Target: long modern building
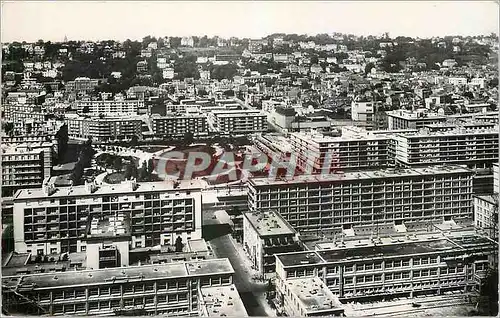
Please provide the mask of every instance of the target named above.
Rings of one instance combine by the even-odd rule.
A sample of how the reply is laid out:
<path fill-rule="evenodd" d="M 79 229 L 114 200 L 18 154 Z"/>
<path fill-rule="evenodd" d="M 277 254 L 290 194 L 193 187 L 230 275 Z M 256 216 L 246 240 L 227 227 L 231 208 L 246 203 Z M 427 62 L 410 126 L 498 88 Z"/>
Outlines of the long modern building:
<path fill-rule="evenodd" d="M 473 212 L 472 189 L 472 179 L 474 172 L 465 168 L 454 166 L 435 166 L 428 168 L 371 170 L 338 174 L 320 175 L 303 175 L 288 179 L 253 178 L 248 184 L 249 210 L 253 211 L 275 209 L 299 232 L 350 229 L 353 225 L 388 224 L 408 225 L 413 222 L 432 221 L 472 218 Z"/>
<path fill-rule="evenodd" d="M 178 137 L 182 137 L 186 135 L 186 133 L 191 133 L 195 136 L 204 136 L 208 135 L 208 128 L 207 117 L 205 114 L 191 115 L 184 114 L 182 115 L 154 116 L 151 118 L 153 131 L 155 135 L 159 136 Z"/>
<path fill-rule="evenodd" d="M 390 147 L 391 139 L 385 135 L 375 135 L 367 132 L 363 134 L 344 134 L 340 137 L 332 137 L 326 136 L 316 133 L 299 133 L 291 133 L 289 142 L 293 145 L 294 153 L 297 157 L 297 165 L 304 171 L 313 173 L 330 172 L 356 169 L 357 170 L 365 168 L 385 168 L 391 166 L 393 161 L 390 155 Z"/>
<path fill-rule="evenodd" d="M 209 115 L 214 130 L 224 135 L 242 135 L 263 132 L 267 131 L 268 127 L 266 114 L 258 110 L 220 110 L 218 111 L 212 111 Z"/>
<path fill-rule="evenodd" d="M 276 286 L 278 303 L 283 303 L 289 288 L 298 280 L 309 278 L 317 278 L 328 287 L 330 291 L 342 301 L 360 301 L 399 297 L 415 297 L 421 295 L 434 295 L 452 291 L 470 292 L 479 290 L 489 268 L 491 255 L 499 245 L 489 238 L 478 235 L 473 231 L 462 232 L 438 233 L 428 233 L 386 238 L 380 238 L 350 241 L 337 241 L 317 245 L 315 250 L 294 253 L 276 254 Z"/>
<path fill-rule="evenodd" d="M 435 113 L 430 113 L 426 111 L 422 110 L 415 111 L 405 110 L 399 109 L 401 110 L 387 111 L 386 113 L 388 117 L 388 130 L 407 129 L 418 129 L 422 128 L 427 125 L 432 124 L 444 123 L 447 119 L 447 116 Z"/>
<path fill-rule="evenodd" d="M 84 112 L 88 107 L 88 113 L 95 115 L 102 114 L 106 116 L 129 116 L 138 114 L 138 110 L 144 108 L 144 100 L 129 100 L 119 99 L 117 100 L 100 100 L 78 101 L 75 103 L 77 108 L 80 112 Z"/>
<path fill-rule="evenodd" d="M 475 129 L 457 128 L 452 130 L 431 132 L 422 130 L 417 133 L 409 133 L 395 134 L 393 138 L 396 142 L 396 157 L 397 163 L 406 166 L 418 166 L 440 164 L 457 164 L 466 165 L 472 168 L 491 168 L 492 164 L 498 162 L 499 156 L 499 141 L 498 126 L 493 128 Z"/>
<path fill-rule="evenodd" d="M 179 236 L 184 241 L 201 237 L 201 195 L 199 187 L 188 182 L 177 187 L 172 183 L 162 182 L 136 183 L 132 180 L 115 185 L 105 185 L 101 186 L 91 183 L 81 186 L 55 188 L 51 185 L 44 185 L 43 188 L 20 190 L 14 195 L 14 230 L 15 252 L 30 252 L 34 254 L 58 254 L 68 252 L 80 252 L 86 250 L 87 234 L 94 218 L 101 219 L 119 212 L 124 217 L 123 222 L 127 224 L 130 249 L 167 245 L 173 245 Z"/>
<path fill-rule="evenodd" d="M 92 92 L 99 84 L 99 80 L 97 79 L 92 79 L 84 77 L 80 77 L 78 78 L 77 78 L 73 81 L 68 81 L 65 85 L 65 89 L 70 92 Z"/>
<path fill-rule="evenodd" d="M 61 315 L 94 315 L 103 316 L 126 315 L 205 316 L 248 316 L 233 283 L 234 271 L 228 259 L 213 259 L 209 260 L 137 266 L 109 269 L 74 271 L 18 276 L 2 277 L 3 309 L 15 313 Z M 221 296 L 215 298 L 211 295 Z"/>
<path fill-rule="evenodd" d="M 66 117 L 65 121 L 68 126 L 68 133 L 70 136 L 87 139 L 89 137 L 100 141 L 104 141 L 112 139 L 126 138 L 130 138 L 133 136 L 142 136 L 142 126 L 143 122 L 140 118 L 136 117 L 103 118 L 95 117 L 78 117 Z"/>

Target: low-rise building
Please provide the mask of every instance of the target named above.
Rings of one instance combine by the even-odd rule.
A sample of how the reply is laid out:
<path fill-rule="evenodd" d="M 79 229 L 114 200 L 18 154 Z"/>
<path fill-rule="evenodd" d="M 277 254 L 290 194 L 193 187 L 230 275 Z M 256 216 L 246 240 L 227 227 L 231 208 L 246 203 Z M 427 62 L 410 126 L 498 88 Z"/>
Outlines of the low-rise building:
<path fill-rule="evenodd" d="M 3 308 L 9 312 L 16 312 L 36 314 L 65 315 L 135 315 L 196 316 L 202 315 L 211 316 L 248 316 L 246 311 L 233 283 L 234 271 L 228 259 L 214 259 L 199 261 L 136 266 L 110 269 L 101 269 L 18 276 L 2 277 Z M 214 298 L 212 294 L 221 296 Z"/>
<path fill-rule="evenodd" d="M 476 227 L 483 229 L 491 238 L 496 239 L 498 236 L 498 208 L 499 204 L 498 199 L 498 194 L 493 194 L 489 195 L 474 195 L 474 222 Z"/>
<path fill-rule="evenodd" d="M 444 114 L 440 115 L 440 114 L 428 112 L 423 110 L 412 111 L 408 110 L 399 110 L 391 111 L 387 111 L 386 113 L 388 117 L 388 130 L 409 129 L 419 129 L 424 127 L 430 124 L 436 124 L 445 122 L 447 118 Z"/>
<path fill-rule="evenodd" d="M 270 277 L 274 275 L 275 271 L 275 258 L 273 254 L 297 251 L 301 250 L 297 233 L 277 212 L 269 210 L 267 211 L 260 211 L 243 213 L 243 243 L 244 247 L 250 256 L 250 259 L 261 277 Z"/>
<path fill-rule="evenodd" d="M 478 235 L 473 231 L 463 232 L 437 233 L 430 233 L 357 240 L 318 244 L 314 251 L 280 254 L 276 255 L 276 281 L 277 297 L 285 298 L 284 291 L 286 287 L 292 285 L 296 279 L 319 278 L 342 302 L 386 299 L 397 297 L 416 297 L 422 295 L 438 295 L 448 292 L 459 291 L 466 293 L 478 291 L 490 266 L 491 253 L 498 248 L 498 244 L 488 238 Z"/>
<path fill-rule="evenodd" d="M 320 278 L 316 277 L 308 277 L 304 278 L 287 279 L 286 284 L 280 284 L 278 290 L 278 299 L 276 299 L 277 309 L 280 313 L 291 317 L 344 316 L 344 311 L 343 306 L 338 299 Z"/>

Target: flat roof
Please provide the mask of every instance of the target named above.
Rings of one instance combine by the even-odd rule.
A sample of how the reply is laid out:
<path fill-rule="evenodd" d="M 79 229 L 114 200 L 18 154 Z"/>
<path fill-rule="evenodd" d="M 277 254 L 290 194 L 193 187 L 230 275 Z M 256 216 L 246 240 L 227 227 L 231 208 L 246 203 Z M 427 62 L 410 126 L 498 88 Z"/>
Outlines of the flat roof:
<path fill-rule="evenodd" d="M 305 251 L 303 252 L 296 252 L 279 254 L 275 254 L 276 258 L 280 260 L 284 266 L 297 266 L 309 264 L 320 264 L 326 261 L 319 256 L 316 251 Z"/>
<path fill-rule="evenodd" d="M 309 278 L 290 279 L 285 282 L 293 295 L 299 302 L 302 308 L 308 313 L 318 313 L 325 312 L 325 316 L 329 311 L 343 311 L 342 305 L 338 299 L 318 277 L 311 277 Z"/>
<path fill-rule="evenodd" d="M 400 136 L 407 138 L 433 137 L 451 136 L 466 135 L 489 135 L 494 134 L 498 136 L 498 125 L 491 127 L 487 127 L 480 129 L 476 129 L 464 127 L 459 127 L 455 126 L 455 128 L 451 130 L 439 131 L 430 131 L 420 130 L 415 133 L 411 133 L 397 134 Z"/>
<path fill-rule="evenodd" d="M 347 261 L 375 257 L 385 257 L 409 255 L 450 250 L 457 248 L 457 246 L 444 238 L 429 241 L 409 242 L 399 242 L 387 245 L 381 245 L 361 246 L 350 248 L 342 248 L 318 251 L 318 253 L 325 261 L 330 262 Z"/>
<path fill-rule="evenodd" d="M 489 195 L 474 195 L 474 197 L 492 204 L 497 204 L 499 199 L 498 194 L 497 195 L 491 194 L 487 194 Z"/>
<path fill-rule="evenodd" d="M 440 115 L 436 113 L 426 112 L 419 112 L 408 110 L 403 110 L 399 109 L 401 110 L 388 111 L 385 113 L 389 116 L 396 117 L 408 120 L 422 120 L 431 119 L 442 120 L 446 120 L 447 117 L 444 115 Z M 424 116 L 419 117 L 419 114 L 421 114 Z"/>
<path fill-rule="evenodd" d="M 280 216 L 276 211 L 270 210 L 264 211 L 247 212 L 242 214 L 249 222 L 258 235 L 262 237 L 280 235 L 292 235 L 297 232 L 291 227 L 289 223 Z"/>
<path fill-rule="evenodd" d="M 246 317 L 248 316 L 246 309 L 234 284 L 226 286 L 201 287 L 201 293 L 202 301 L 206 307 L 208 316 Z"/>
<path fill-rule="evenodd" d="M 14 200 L 23 200 L 45 198 L 64 198 L 71 197 L 92 196 L 115 195 L 134 193 L 161 192 L 171 191 L 199 190 L 203 187 L 195 180 L 190 181 L 186 180 L 181 181 L 179 187 L 174 188 L 174 181 L 166 181 L 155 182 L 136 182 L 137 188 L 133 191 L 130 181 L 125 181 L 119 184 L 114 184 L 110 185 L 104 184 L 98 185 L 95 191 L 91 193 L 86 189 L 84 185 L 65 187 L 57 187 L 54 193 L 49 196 L 44 192 L 43 188 L 23 189 L 17 192 L 14 196 Z"/>
<path fill-rule="evenodd" d="M 20 284 L 27 287 L 34 286 L 39 289 L 78 285 L 98 285 L 107 283 L 123 281 L 144 280 L 144 281 L 161 279 L 226 273 L 232 274 L 234 272 L 228 259 L 216 259 L 202 260 L 190 262 L 177 262 L 164 264 L 146 265 L 116 268 L 109 268 L 93 270 L 69 271 L 65 272 L 49 273 L 26 275 L 22 277 L 2 277 L 3 284 L 14 287 Z M 188 269 L 193 266 L 200 269 L 195 271 Z"/>
<path fill-rule="evenodd" d="M 351 141 L 374 140 L 388 140 L 389 138 L 388 136 L 381 134 L 373 134 L 367 131 L 353 131 L 343 130 L 342 133 L 346 132 L 347 133 L 337 137 L 322 135 L 324 134 L 316 133 L 296 132 L 291 134 L 291 135 L 303 140 L 310 142 L 318 143 L 327 143 L 344 142 Z"/>
<path fill-rule="evenodd" d="M 256 186 L 261 186 L 276 185 L 317 183 L 324 182 L 328 183 L 355 180 L 370 180 L 384 178 L 395 178 L 421 176 L 426 176 L 461 173 L 474 173 L 470 170 L 459 166 L 445 165 L 447 166 L 440 165 L 442 166 L 434 166 L 418 168 L 397 168 L 399 169 L 393 168 L 373 170 L 367 170 L 352 172 L 345 172 L 334 174 L 303 175 L 295 176 L 289 179 L 281 178 L 283 179 L 274 180 L 267 177 L 255 178 L 249 180 L 249 184 Z"/>
<path fill-rule="evenodd" d="M 187 241 L 187 244 L 189 251 L 194 252 L 204 252 L 208 251 L 208 247 L 206 241 L 202 238 L 200 239 L 192 239 Z"/>

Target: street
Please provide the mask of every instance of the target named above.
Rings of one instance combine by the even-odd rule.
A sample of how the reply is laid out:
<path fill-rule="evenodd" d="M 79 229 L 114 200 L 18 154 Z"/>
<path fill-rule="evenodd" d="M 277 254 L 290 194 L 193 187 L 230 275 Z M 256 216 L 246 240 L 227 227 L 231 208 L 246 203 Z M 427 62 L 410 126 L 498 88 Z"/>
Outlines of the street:
<path fill-rule="evenodd" d="M 218 233 L 221 235 L 211 239 L 210 243 L 216 256 L 220 258 L 228 258 L 233 266 L 235 272 L 234 277 L 234 283 L 250 316 L 275 316 L 273 311 L 267 303 L 265 297 L 265 293 L 267 286 L 267 282 L 258 282 L 253 279 L 257 272 L 251 268 L 250 261 L 242 255 L 243 251 L 241 249 L 228 233 L 229 229 L 227 224 L 221 224 L 218 219 L 212 219 L 209 225 L 204 225 L 204 227 L 208 227 L 210 232 Z"/>

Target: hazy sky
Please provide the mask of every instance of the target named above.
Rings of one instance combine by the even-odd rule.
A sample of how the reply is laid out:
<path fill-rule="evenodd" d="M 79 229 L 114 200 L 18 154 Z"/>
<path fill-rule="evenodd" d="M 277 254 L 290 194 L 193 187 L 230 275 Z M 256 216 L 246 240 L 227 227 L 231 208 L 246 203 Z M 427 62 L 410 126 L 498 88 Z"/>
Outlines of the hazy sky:
<path fill-rule="evenodd" d="M 451 35 L 474 35 L 496 33 L 499 27 L 499 7 L 495 1 L 369 1 L 290 2 L 282 1 L 277 2 L 261 1 L 234 2 L 224 1 L 217 2 L 207 1 L 190 2 L 132 1 L 28 1 L 2 1 L 1 26 L 1 42 L 46 40 L 62 41 L 66 35 L 69 40 L 142 39 L 145 35 L 160 36 L 172 36 L 203 35 L 228 37 L 232 36 L 258 38 L 273 33 L 287 33 L 310 34 L 340 32 L 361 35 L 380 35 L 386 31 L 392 36 L 399 35 L 425 37 Z"/>

